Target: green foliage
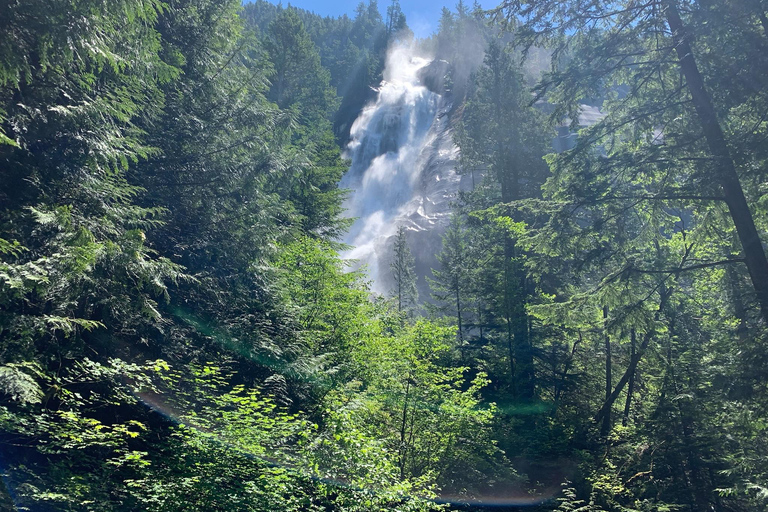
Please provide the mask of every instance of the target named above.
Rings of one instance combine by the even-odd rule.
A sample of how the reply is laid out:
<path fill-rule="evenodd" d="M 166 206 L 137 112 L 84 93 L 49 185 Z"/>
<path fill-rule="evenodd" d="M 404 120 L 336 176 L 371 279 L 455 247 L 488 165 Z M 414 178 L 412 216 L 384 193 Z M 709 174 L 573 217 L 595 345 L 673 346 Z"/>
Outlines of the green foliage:
<path fill-rule="evenodd" d="M 432 269 L 433 278 L 427 278 L 434 299 L 438 304 L 436 310 L 456 317 L 457 321 L 459 340 L 464 341 L 464 323 L 475 305 L 470 297 L 476 269 L 472 264 L 471 255 L 471 249 L 468 242 L 468 233 L 463 219 L 458 215 L 452 215 L 451 222 L 442 239 L 442 250 L 436 257 L 442 269 Z"/>
<path fill-rule="evenodd" d="M 537 299 L 537 291 L 526 270 L 528 255 L 523 241 L 527 223 L 536 223 L 536 214 L 525 213 L 513 202 L 537 197 L 548 172 L 541 157 L 547 152 L 548 138 L 542 115 L 531 103 L 525 86 L 519 55 L 501 39 L 493 38 L 487 47 L 483 64 L 469 82 L 470 88 L 460 124 L 453 137 L 461 150 L 460 172 L 473 175 L 473 189 L 463 195 L 460 214 L 471 232 L 464 235 L 465 244 L 473 249 L 465 255 L 474 270 L 464 286 L 464 303 L 474 305 L 472 315 L 468 318 L 470 347 L 484 352 L 473 351 L 479 363 L 507 387 L 514 400 L 532 402 L 536 399 L 534 356 L 534 326 L 528 309 Z M 458 22 L 444 13 L 443 21 L 447 24 Z"/>
<path fill-rule="evenodd" d="M 292 9 L 283 10 L 268 26 L 265 48 L 274 67 L 274 73 L 270 78 L 271 86 L 268 98 L 284 109 L 298 106 L 304 126 L 310 127 L 328 117 L 335 108 L 335 95 L 329 86 L 330 74 L 321 66 L 320 56 L 296 11 Z"/>
<path fill-rule="evenodd" d="M 405 31 L 409 30 L 406 23 L 406 18 L 401 8 L 398 0 L 392 0 L 392 3 L 386 8 L 386 25 L 388 34 L 398 33 L 402 34 Z"/>
<path fill-rule="evenodd" d="M 377 87 L 381 80 L 386 51 L 390 37 L 397 34 L 388 31 L 375 0 L 367 4 L 362 3 L 357 6 L 354 17 L 323 18 L 308 11 L 291 7 L 285 9 L 263 0 L 259 0 L 244 5 L 243 17 L 265 34 L 269 31 L 269 25 L 286 11 L 292 11 L 298 18 L 317 49 L 323 69 L 318 77 L 311 77 L 309 83 L 315 83 L 323 76 L 326 69 L 330 74 L 330 85 L 336 89 L 336 95 L 341 98 L 341 104 L 333 114 L 333 132 L 342 144 L 347 142 L 351 126 L 366 103 L 373 98 L 371 87 Z M 314 110 L 312 98 L 307 97 L 310 101 L 304 106 Z M 325 96 L 320 103 L 327 104 L 328 100 Z M 305 84 L 295 84 L 300 88 L 306 88 Z"/>
<path fill-rule="evenodd" d="M 416 286 L 415 261 L 410 250 L 407 239 L 407 231 L 404 226 L 400 226 L 394 239 L 392 250 L 392 259 L 390 265 L 390 269 L 392 273 L 392 280 L 394 284 L 391 293 L 396 302 L 398 312 L 407 313 L 411 312 L 417 305 L 418 293 Z"/>
<path fill-rule="evenodd" d="M 348 272 L 347 265 L 333 250 L 331 244 L 306 237 L 285 247 L 278 262 L 278 267 L 282 270 L 283 290 L 288 296 L 290 307 L 296 310 L 302 337 L 311 354 L 317 356 L 312 363 L 320 366 L 313 369 L 310 384 L 318 391 L 323 389 L 329 382 L 348 377 L 350 353 L 354 346 L 372 337 L 380 336 L 382 328 L 377 309 L 368 299 L 368 291 L 362 281 L 362 276 L 357 272 Z"/>
<path fill-rule="evenodd" d="M 32 510 L 289 510 L 300 511 L 435 510 L 434 498 L 468 501 L 511 495 L 533 499 L 562 484 L 562 494 L 542 507 L 564 511 L 764 510 L 768 493 L 765 329 L 755 256 L 765 229 L 767 19 L 761 2 L 595 2 L 590 0 L 507 2 L 493 15 L 461 3 L 441 15 L 438 32 L 423 48 L 450 62 L 439 90 L 454 103 L 447 114 L 461 152 L 459 173 L 471 174 L 472 190 L 461 192 L 431 282 L 438 320 L 416 316 L 415 271 L 404 229 L 398 230 L 393 249 L 397 302 L 371 297 L 364 276 L 339 258 L 344 192 L 336 186 L 347 167 L 340 152 L 351 125 L 380 82 L 387 46 L 409 32 L 398 1 L 387 5 L 384 19 L 375 0 L 358 6 L 353 17 L 326 18 L 261 1 L 243 5 L 235 0 L 28 1 L 0 6 L 0 460 L 5 491 L 0 506 Z M 575 148 L 547 156 L 552 128 L 569 140 L 567 122 L 578 135 Z M 593 125 L 583 126 L 587 105 L 601 109 Z M 551 53 L 551 70 L 540 77 L 536 71 Z M 754 222 L 756 235 L 746 237 L 743 223 Z"/>
<path fill-rule="evenodd" d="M 34 363 L 30 364 L 9 364 L 0 366 L 0 388 L 7 397 L 11 400 L 23 403 L 37 403 L 41 401 L 44 395 L 42 389 L 28 371 L 39 372 L 39 368 Z"/>
<path fill-rule="evenodd" d="M 454 365 L 455 330 L 424 321 L 419 321 L 393 337 L 372 338 L 353 349 L 352 355 L 359 368 L 359 379 L 328 396 L 323 423 L 330 426 L 319 447 L 322 458 L 318 464 L 336 465 L 335 473 L 344 478 L 352 478 L 356 469 L 363 478 L 359 485 L 380 486 L 385 482 L 401 480 L 408 490 L 429 497 L 440 491 L 452 496 L 465 496 L 469 499 L 479 492 L 488 491 L 487 475 L 493 474 L 505 486 L 517 478 L 493 440 L 492 427 L 495 405 L 481 403 L 480 392 L 488 383 L 485 374 L 467 375 L 469 368 Z M 346 467 L 353 474 L 337 473 Z M 337 460 L 347 461 L 342 466 Z"/>

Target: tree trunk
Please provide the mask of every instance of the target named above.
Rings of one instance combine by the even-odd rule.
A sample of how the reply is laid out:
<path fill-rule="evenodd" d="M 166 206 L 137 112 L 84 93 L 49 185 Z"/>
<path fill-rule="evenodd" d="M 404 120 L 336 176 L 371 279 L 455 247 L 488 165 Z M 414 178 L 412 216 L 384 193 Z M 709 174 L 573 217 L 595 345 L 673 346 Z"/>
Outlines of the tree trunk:
<path fill-rule="evenodd" d="M 726 276 L 732 295 L 732 302 L 734 310 L 734 315 L 738 322 L 736 333 L 740 344 L 740 348 L 744 349 L 748 340 L 747 314 L 745 305 L 742 299 L 741 292 L 739 288 L 739 281 L 737 271 L 729 264 L 726 268 Z"/>
<path fill-rule="evenodd" d="M 406 438 L 406 429 L 407 419 L 408 403 L 411 380 L 409 375 L 406 385 L 400 433 L 400 455 L 399 460 L 400 464 L 400 477 L 402 481 L 405 477 L 405 462 L 407 453 L 405 436 Z"/>
<path fill-rule="evenodd" d="M 457 318 L 457 322 L 459 341 L 463 341 L 463 334 L 462 317 L 461 310 L 460 291 L 460 287 L 458 283 L 457 283 L 455 288 L 456 296 Z"/>
<path fill-rule="evenodd" d="M 612 355 L 610 337 L 606 330 L 604 334 L 605 354 L 605 398 L 606 404 L 610 398 L 613 388 L 612 381 Z M 608 436 L 611 430 L 611 411 L 609 406 L 603 417 L 603 421 L 601 429 L 601 436 L 605 437 Z M 603 310 L 604 328 L 607 324 L 608 312 L 608 307 L 604 305 Z"/>
<path fill-rule="evenodd" d="M 577 340 L 573 344 L 569 358 L 566 360 L 560 382 L 556 389 L 554 397 L 554 401 L 556 405 L 559 403 L 559 400 L 568 377 L 568 372 L 575 357 L 575 354 L 578 346 L 582 341 L 582 334 L 583 333 L 579 332 Z"/>
<path fill-rule="evenodd" d="M 632 396 L 634 388 L 635 372 L 632 372 L 629 377 L 627 392 L 627 394 L 622 422 L 622 426 L 627 426 L 630 412 Z M 636 332 L 633 327 L 630 334 L 630 362 L 636 357 Z"/>
<path fill-rule="evenodd" d="M 706 89 L 691 48 L 690 40 L 679 14 L 675 0 L 666 0 L 666 18 L 673 35 L 681 71 L 685 79 L 707 143 L 718 167 L 718 174 L 714 177 L 720 186 L 742 246 L 746 263 L 764 321 L 768 322 L 768 261 L 745 196 L 721 126 L 717 117 L 712 100 Z"/>
<path fill-rule="evenodd" d="M 605 415 L 610 413 L 611 407 L 629 381 L 630 376 L 636 372 L 637 366 L 655 333 L 655 327 L 652 327 L 645 335 L 641 344 L 634 357 L 630 359 L 630 364 L 618 383 L 594 418 L 595 422 L 599 422 L 603 419 Z M 660 291 L 660 300 L 659 307 L 654 316 L 654 321 L 657 323 L 661 315 L 671 294 L 671 290 L 663 287 Z"/>
<path fill-rule="evenodd" d="M 508 340 L 516 361 L 516 368 L 515 385 L 516 397 L 524 401 L 529 401 L 533 399 L 535 392 L 535 379 L 533 365 L 533 356 L 530 342 L 529 329 L 529 319 L 526 309 L 528 297 L 525 269 L 517 261 L 518 251 L 515 240 L 505 233 L 504 238 L 505 280 L 505 307 L 508 320 Z M 519 181 L 518 164 L 512 157 L 505 161 L 504 168 L 506 172 L 502 173 L 498 176 L 501 186 L 502 201 L 506 204 L 520 199 L 519 194 Z"/>
<path fill-rule="evenodd" d="M 512 395 L 516 398 L 518 398 L 517 374 L 515 361 L 517 356 L 516 349 L 517 344 L 516 331 L 514 324 L 516 321 L 514 307 L 514 300 L 512 290 L 513 282 L 512 260 L 514 256 L 514 243 L 505 232 L 503 236 L 504 252 L 504 316 L 506 321 L 507 333 L 507 345 L 510 362 L 510 380 L 512 388 Z M 512 200 L 512 192 L 509 180 L 506 174 L 501 173 L 498 177 L 501 187 L 502 202 L 507 203 Z"/>

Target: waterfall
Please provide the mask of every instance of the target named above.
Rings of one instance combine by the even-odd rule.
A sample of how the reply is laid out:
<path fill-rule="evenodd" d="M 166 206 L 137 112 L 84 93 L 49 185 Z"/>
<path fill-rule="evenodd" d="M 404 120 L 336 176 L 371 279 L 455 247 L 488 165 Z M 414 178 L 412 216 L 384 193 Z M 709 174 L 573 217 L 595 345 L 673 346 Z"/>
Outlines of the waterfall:
<path fill-rule="evenodd" d="M 414 233 L 430 229 L 435 219 L 447 212 L 428 211 L 434 202 L 427 193 L 425 181 L 429 170 L 440 157 L 452 159 L 455 149 L 445 126 L 439 122 L 446 110 L 444 98 L 427 87 L 420 78 L 432 61 L 418 56 L 413 44 L 400 44 L 389 51 L 384 72 L 384 79 L 379 88 L 375 101 L 365 107 L 352 126 L 347 153 L 352 165 L 341 181 L 341 187 L 350 189 L 351 193 L 344 205 L 348 216 L 357 218 L 344 242 L 353 247 L 342 256 L 368 266 L 373 292 L 384 294 L 390 292 L 389 267 L 390 248 L 388 240 L 402 224 Z M 417 273 L 425 274 L 429 268 L 419 273 L 420 256 L 411 243 L 417 262 Z M 440 182 L 441 178 L 438 172 L 430 181 Z"/>

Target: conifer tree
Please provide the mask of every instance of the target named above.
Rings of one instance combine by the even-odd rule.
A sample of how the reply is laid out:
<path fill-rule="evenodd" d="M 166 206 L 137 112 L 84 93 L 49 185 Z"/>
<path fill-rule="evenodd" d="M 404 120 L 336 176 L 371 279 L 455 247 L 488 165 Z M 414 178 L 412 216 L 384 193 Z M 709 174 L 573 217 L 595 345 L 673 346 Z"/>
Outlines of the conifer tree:
<path fill-rule="evenodd" d="M 398 0 L 392 0 L 391 4 L 387 8 L 387 15 L 386 19 L 387 33 L 391 35 L 407 28 L 405 15 L 402 11 L 400 4 Z"/>
<path fill-rule="evenodd" d="M 716 3 L 669 0 L 644 2 L 539 1 L 503 3 L 509 14 L 522 17 L 519 34 L 525 45 L 549 44 L 556 50 L 552 69 L 537 87 L 540 96 L 549 95 L 556 103 L 552 118 L 558 122 L 567 116 L 576 124 L 584 103 L 591 98 L 601 101 L 608 115 L 586 134 L 572 152 L 552 161 L 559 194 L 594 204 L 605 203 L 607 208 L 627 209 L 629 200 L 649 209 L 664 205 L 680 206 L 720 218 L 721 236 L 712 236 L 707 245 L 727 246 L 729 255 L 704 254 L 693 256 L 711 266 L 745 265 L 763 321 L 768 321 L 768 264 L 753 206 L 760 187 L 749 178 L 756 147 L 745 148 L 746 154 L 737 157 L 731 148 L 763 132 L 760 123 L 739 123 L 731 113 L 750 111 L 750 105 L 765 103 L 765 75 L 748 71 L 764 65 L 764 49 L 746 53 L 745 48 L 765 49 L 764 8 L 756 3 L 752 7 L 739 9 L 736 17 L 726 10 L 716 9 Z M 621 168 L 642 169 L 642 177 L 631 173 L 614 182 L 604 177 L 622 175 Z M 745 78 L 734 80 L 726 69 L 743 69 Z M 725 41 L 732 47 L 730 54 L 712 51 Z M 734 94 L 719 94 L 710 88 L 719 84 Z M 729 254 L 733 241 L 739 246 L 738 254 Z M 587 29 L 598 22 L 602 30 Z"/>
<path fill-rule="evenodd" d="M 442 250 L 436 257 L 440 265 L 440 269 L 432 269 L 433 278 L 427 278 L 433 297 L 437 303 L 437 310 L 456 317 L 459 341 L 463 341 L 467 313 L 472 310 L 470 295 L 473 277 L 471 257 L 467 229 L 461 215 L 455 213 L 451 218 L 451 223 L 442 238 Z"/>
<path fill-rule="evenodd" d="M 492 41 L 487 50 L 483 67 L 476 74 L 473 91 L 466 106 L 461 128 L 457 133 L 456 142 L 462 150 L 462 160 L 475 167 L 487 169 L 485 192 L 474 194 L 479 205 L 500 205 L 485 217 L 487 221 L 497 226 L 504 252 L 491 260 L 501 285 L 496 315 L 503 320 L 512 393 L 524 400 L 531 400 L 535 394 L 532 339 L 527 306 L 531 300 L 532 288 L 525 269 L 525 254 L 514 235 L 516 227 L 526 220 L 511 203 L 521 200 L 537 197 L 546 175 L 546 166 L 542 158 L 548 151 L 543 117 L 530 103 L 520 68 L 511 49 L 497 41 Z M 497 224 L 493 219 L 501 214 L 510 221 L 507 225 Z"/>
<path fill-rule="evenodd" d="M 330 86 L 330 73 L 322 67 L 319 53 L 296 10 L 291 7 L 282 11 L 269 25 L 264 46 L 274 67 L 268 98 L 284 109 L 295 108 L 301 117 L 302 125 L 309 127 L 321 124 L 329 119 L 336 107 L 335 91 Z"/>
<path fill-rule="evenodd" d="M 399 312 L 409 312 L 416 306 L 418 298 L 418 292 L 416 286 L 415 261 L 412 255 L 407 239 L 407 231 L 404 226 L 400 226 L 394 239 L 392 260 L 390 267 L 394 284 L 392 294 L 397 302 L 397 307 Z"/>

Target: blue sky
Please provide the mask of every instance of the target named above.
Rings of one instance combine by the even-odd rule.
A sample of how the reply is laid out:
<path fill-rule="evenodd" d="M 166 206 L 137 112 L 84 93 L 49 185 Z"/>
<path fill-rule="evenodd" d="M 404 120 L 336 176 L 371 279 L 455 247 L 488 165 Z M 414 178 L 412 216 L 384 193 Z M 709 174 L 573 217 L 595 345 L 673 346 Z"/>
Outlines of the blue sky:
<path fill-rule="evenodd" d="M 416 35 L 420 37 L 425 37 L 436 31 L 441 10 L 443 6 L 448 6 L 454 11 L 457 0 L 424 0 L 418 1 L 400 0 L 400 4 L 409 25 Z M 285 6 L 291 5 L 312 11 L 322 15 L 339 16 L 347 13 L 351 18 L 360 0 L 288 0 L 281 2 Z M 483 8 L 489 9 L 497 6 L 501 0 L 479 0 Z M 390 4 L 390 0 L 377 0 L 383 16 L 386 11 L 386 7 Z M 472 6 L 473 0 L 464 0 L 468 6 Z M 277 4 L 279 0 L 269 0 Z"/>

